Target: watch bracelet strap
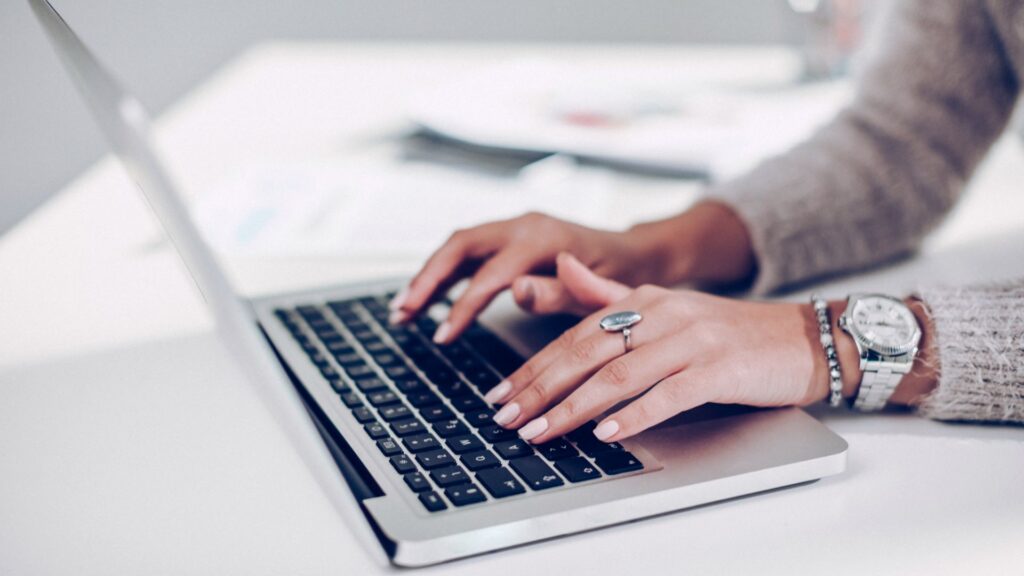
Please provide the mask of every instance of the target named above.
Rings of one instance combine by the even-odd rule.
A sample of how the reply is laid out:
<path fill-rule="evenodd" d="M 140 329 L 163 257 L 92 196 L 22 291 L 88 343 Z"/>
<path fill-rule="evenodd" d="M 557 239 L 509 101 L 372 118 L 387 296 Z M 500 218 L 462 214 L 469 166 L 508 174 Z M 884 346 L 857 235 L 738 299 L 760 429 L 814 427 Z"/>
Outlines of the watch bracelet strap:
<path fill-rule="evenodd" d="M 895 372 L 888 366 L 877 370 L 865 369 L 862 375 L 860 387 L 853 403 L 853 408 L 862 411 L 878 411 L 885 407 L 889 399 L 904 376 L 903 372 Z"/>

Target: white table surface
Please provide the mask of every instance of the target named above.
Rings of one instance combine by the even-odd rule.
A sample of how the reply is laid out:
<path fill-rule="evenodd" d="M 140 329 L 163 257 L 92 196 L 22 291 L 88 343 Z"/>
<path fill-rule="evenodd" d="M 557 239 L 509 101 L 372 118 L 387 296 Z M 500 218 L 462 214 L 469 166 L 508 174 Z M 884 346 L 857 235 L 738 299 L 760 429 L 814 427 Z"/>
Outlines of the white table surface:
<path fill-rule="evenodd" d="M 110 158 L 95 165 L 0 241 L 0 574 L 364 574 L 388 571 L 358 544 L 266 411 L 245 387 L 217 377 L 219 364 L 209 344 L 211 323 L 182 269 L 118 166 Z M 479 574 L 616 573 L 1022 573 L 1024 565 L 1024 428 L 948 425 L 905 415 L 864 416 L 812 410 L 851 444 L 848 473 L 812 484 L 430 568 L 425 573 Z M 650 47 L 277 44 L 249 51 L 179 103 L 157 123 L 160 144 L 180 181 L 190 190 L 201 190 L 230 169 L 259 162 L 331 157 L 400 125 L 399 111 L 410 86 L 440 82 L 500 59 L 525 55 L 557 56 L 573 62 L 627 65 L 640 60 L 701 77 L 790 74 L 793 65 L 784 52 Z M 1004 137 L 986 161 L 961 206 L 914 260 L 818 288 L 833 296 L 864 287 L 905 292 L 921 282 L 961 282 L 1024 275 L 1024 156 L 1019 141 Z M 413 271 L 418 255 L 384 261 L 349 258 L 234 258 L 224 262 L 242 292 L 253 294 Z M 621 181 L 622 209 L 610 211 L 609 227 L 686 205 L 695 187 Z M 184 343 L 192 363 L 160 354 L 168 343 Z"/>

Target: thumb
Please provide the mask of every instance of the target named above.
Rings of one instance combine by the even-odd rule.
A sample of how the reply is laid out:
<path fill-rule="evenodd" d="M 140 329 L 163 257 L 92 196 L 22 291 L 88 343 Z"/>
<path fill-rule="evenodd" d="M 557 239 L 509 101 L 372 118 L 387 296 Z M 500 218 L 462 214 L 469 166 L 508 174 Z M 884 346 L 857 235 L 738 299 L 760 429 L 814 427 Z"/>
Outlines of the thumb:
<path fill-rule="evenodd" d="M 592 271 L 571 254 L 563 252 L 557 258 L 557 278 L 571 297 L 587 308 L 595 309 L 604 307 L 625 297 L 632 291 L 629 287 L 616 281 L 602 277 Z"/>

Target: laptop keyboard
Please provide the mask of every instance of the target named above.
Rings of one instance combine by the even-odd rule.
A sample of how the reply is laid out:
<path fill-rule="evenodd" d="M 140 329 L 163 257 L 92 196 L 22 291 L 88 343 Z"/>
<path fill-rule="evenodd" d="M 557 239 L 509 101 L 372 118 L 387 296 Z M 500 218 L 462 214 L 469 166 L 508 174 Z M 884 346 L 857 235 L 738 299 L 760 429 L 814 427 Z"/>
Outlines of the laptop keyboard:
<path fill-rule="evenodd" d="M 423 315 L 407 326 L 392 326 L 387 321 L 389 295 L 329 302 L 323 306 L 301 306 L 274 312 L 327 380 L 376 446 L 427 510 L 433 512 L 531 493 L 643 469 L 641 462 L 617 443 L 603 443 L 592 435 L 593 421 L 563 437 L 538 446 L 530 445 L 491 421 L 496 410 L 481 397 L 522 364 L 521 356 L 477 322 L 451 345 L 437 346 L 429 339 L 437 327 L 434 320 Z"/>

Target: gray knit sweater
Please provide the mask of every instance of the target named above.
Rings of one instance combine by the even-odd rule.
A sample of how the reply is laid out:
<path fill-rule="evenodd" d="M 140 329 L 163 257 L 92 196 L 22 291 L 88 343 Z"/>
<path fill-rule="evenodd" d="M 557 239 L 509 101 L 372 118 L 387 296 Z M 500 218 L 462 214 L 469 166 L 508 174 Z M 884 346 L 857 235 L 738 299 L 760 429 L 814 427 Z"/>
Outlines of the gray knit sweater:
<path fill-rule="evenodd" d="M 866 268 L 911 253 L 952 207 L 977 164 L 1006 126 L 1024 80 L 1024 0 L 897 0 L 859 83 L 855 101 L 810 140 L 779 157 L 766 161 L 747 175 L 712 189 L 709 194 L 731 204 L 750 229 L 759 266 L 754 288 L 758 293 L 836 273 Z M 927 287 L 919 291 L 934 319 L 940 373 L 939 386 L 918 409 L 927 416 L 940 419 L 1024 422 L 1024 281 L 961 288 Z"/>

